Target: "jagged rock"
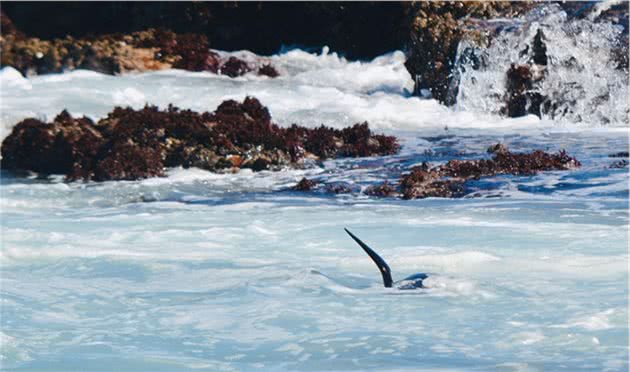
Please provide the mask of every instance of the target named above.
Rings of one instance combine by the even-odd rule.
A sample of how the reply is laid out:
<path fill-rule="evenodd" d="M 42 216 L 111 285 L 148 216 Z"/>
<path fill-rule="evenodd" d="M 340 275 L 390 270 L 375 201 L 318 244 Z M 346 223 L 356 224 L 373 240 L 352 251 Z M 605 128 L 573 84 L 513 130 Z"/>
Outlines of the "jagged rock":
<path fill-rule="evenodd" d="M 566 114 L 574 104 L 573 99 L 566 94 L 548 95 L 542 87 L 549 71 L 553 70 L 549 56 L 551 47 L 543 29 L 548 30 L 551 26 L 540 20 L 551 12 L 565 11 L 568 28 L 575 19 L 586 18 L 591 22 L 610 22 L 623 28 L 607 57 L 616 64 L 616 68 L 628 73 L 628 8 L 626 3 L 576 2 L 541 2 L 533 1 L 513 2 L 491 1 L 476 2 L 472 1 L 432 1 L 408 3 L 408 22 L 412 25 L 407 46 L 407 56 L 406 66 L 416 84 L 416 95 L 429 95 L 447 105 L 455 104 L 459 89 L 459 79 L 468 69 L 479 70 L 505 71 L 506 79 L 505 94 L 501 95 L 505 105 L 501 113 L 511 117 L 529 114 L 555 116 Z M 506 62 L 504 66 L 496 66 L 496 55 L 488 56 L 483 52 L 505 42 L 500 36 L 507 32 L 522 35 L 532 35 L 531 40 L 523 41 L 524 49 L 519 51 L 519 59 Z M 577 71 L 581 63 L 591 63 L 586 61 L 575 61 Z M 556 63 L 572 63 L 568 60 Z"/>
<path fill-rule="evenodd" d="M 503 112 L 510 117 L 516 117 L 523 116 L 529 113 L 541 116 L 541 106 L 545 99 L 534 86 L 543 79 L 544 75 L 537 67 L 539 65 L 516 65 L 512 64 L 506 74 L 507 87 L 506 88 L 506 106 Z"/>
<path fill-rule="evenodd" d="M 94 126 L 93 122 L 87 118 L 74 119 L 64 110 L 55 119 L 52 123 L 48 124 L 35 119 L 27 119 L 16 125 L 11 134 L 3 142 L 1 150 L 2 156 L 1 165 L 2 169 L 19 169 L 48 174 L 65 174 L 72 178 L 83 175 L 91 169 L 93 159 L 104 142 L 103 136 Z"/>
<path fill-rule="evenodd" d="M 250 66 L 244 61 L 233 56 L 223 61 L 217 53 L 211 51 L 206 35 L 190 33 L 179 34 L 163 29 L 153 29 L 127 34 L 107 34 L 96 37 L 88 37 L 77 39 L 70 36 L 49 40 L 27 37 L 17 31 L 9 19 L 2 13 L 3 27 L 6 23 L 8 33 L 3 33 L 0 45 L 2 52 L 0 64 L 14 67 L 25 75 L 54 73 L 81 68 L 108 74 L 119 74 L 133 71 L 137 72 L 175 68 L 193 71 L 209 71 L 215 73 L 222 73 L 232 77 L 240 76 L 252 70 L 256 66 Z M 256 63 L 267 76 L 274 77 L 280 75 L 273 67 L 262 61 Z"/>
<path fill-rule="evenodd" d="M 421 166 L 413 168 L 409 174 L 403 175 L 400 181 L 400 186 L 403 198 L 410 199 L 432 197 L 458 197 L 464 195 L 464 186 L 467 181 L 501 174 L 524 175 L 533 175 L 541 171 L 560 170 L 568 170 L 577 168 L 581 165 L 578 160 L 570 156 L 564 151 L 553 154 L 538 150 L 528 153 L 512 153 L 504 145 L 498 144 L 491 147 L 494 154 L 493 159 L 467 160 L 452 160 L 443 165 L 431 168 L 425 163 Z"/>
<path fill-rule="evenodd" d="M 499 27 L 494 25 L 482 24 L 486 27 L 479 27 L 478 19 L 487 19 L 499 17 L 513 17 L 521 14 L 532 7 L 532 2 L 523 2 L 513 3 L 505 1 L 432 1 L 408 3 L 407 12 L 411 26 L 408 47 L 408 56 L 405 66 L 415 80 L 416 86 L 415 90 L 419 94 L 423 91 L 428 91 L 436 99 L 448 105 L 454 104 L 457 93 L 457 82 L 453 71 L 458 45 L 464 39 L 471 40 L 478 44 L 486 44 L 491 33 L 488 27 Z"/>
<path fill-rule="evenodd" d="M 487 152 L 491 154 L 502 153 L 506 153 L 509 151 L 508 150 L 507 146 L 501 143 L 497 143 L 497 144 L 490 146 L 487 150 Z"/>
<path fill-rule="evenodd" d="M 130 180 L 163 175 L 166 167 L 197 167 L 213 171 L 248 168 L 254 171 L 277 170 L 290 166 L 299 167 L 305 157 L 323 160 L 330 157 L 386 155 L 398 151 L 399 145 L 394 137 L 372 134 L 366 123 L 340 130 L 324 127 L 310 129 L 294 125 L 289 128 L 281 128 L 272 122 L 268 109 L 255 98 L 247 97 L 242 103 L 230 100 L 223 102 L 214 113 L 199 113 L 170 106 L 164 111 L 150 105 L 139 110 L 117 107 L 96 124 L 86 118 L 74 119 L 65 111 L 58 115 L 50 125 L 34 119 L 27 119 L 16 125 L 11 133 L 2 143 L 2 168 L 10 170 L 24 170 L 50 174 L 65 174 L 69 180 L 79 179 L 106 180 Z M 319 144 L 308 143 L 321 135 L 336 144 L 332 151 L 322 151 Z"/>
<path fill-rule="evenodd" d="M 317 181 L 310 180 L 304 177 L 291 189 L 298 191 L 310 191 L 317 185 Z"/>
<path fill-rule="evenodd" d="M 350 184 L 343 182 L 332 182 L 334 183 L 329 183 L 325 185 L 325 188 L 326 192 L 337 194 L 348 194 L 353 192 L 353 189 Z"/>
<path fill-rule="evenodd" d="M 223 63 L 219 69 L 220 74 L 225 75 L 232 77 L 235 77 L 243 75 L 251 70 L 251 69 L 246 62 L 233 56 L 228 58 L 228 60 Z"/>
<path fill-rule="evenodd" d="M 272 78 L 278 77 L 280 75 L 278 71 L 272 66 L 270 64 L 266 64 L 264 65 L 258 69 L 258 75 L 271 77 Z"/>
<path fill-rule="evenodd" d="M 391 185 L 386 181 L 381 184 L 368 187 L 365 191 L 366 196 L 367 195 L 381 197 L 392 197 L 398 195 L 398 193 L 395 186 Z"/>
<path fill-rule="evenodd" d="M 610 157 L 614 158 L 625 157 L 629 157 L 630 155 L 630 153 L 627 151 L 624 151 L 620 152 L 614 153 L 607 155 Z"/>

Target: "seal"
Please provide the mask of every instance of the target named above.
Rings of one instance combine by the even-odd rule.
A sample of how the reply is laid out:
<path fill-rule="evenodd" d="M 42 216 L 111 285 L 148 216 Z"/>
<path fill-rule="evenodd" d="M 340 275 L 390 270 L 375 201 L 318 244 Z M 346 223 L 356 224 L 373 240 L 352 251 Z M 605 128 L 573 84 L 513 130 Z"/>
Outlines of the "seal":
<path fill-rule="evenodd" d="M 394 283 L 393 281 L 391 271 L 388 264 L 378 254 L 346 228 L 344 229 L 347 233 L 368 255 L 376 265 L 381 273 L 383 280 L 384 287 L 389 288 L 394 287 L 401 290 L 405 290 L 425 288 L 422 281 L 429 277 L 424 273 L 420 273 L 414 274 Z"/>

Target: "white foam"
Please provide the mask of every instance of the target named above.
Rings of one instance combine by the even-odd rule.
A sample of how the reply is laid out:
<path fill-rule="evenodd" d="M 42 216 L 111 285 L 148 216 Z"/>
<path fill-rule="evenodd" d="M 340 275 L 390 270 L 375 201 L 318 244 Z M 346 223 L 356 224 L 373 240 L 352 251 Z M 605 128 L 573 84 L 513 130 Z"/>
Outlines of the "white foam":
<path fill-rule="evenodd" d="M 112 93 L 113 99 L 113 103 L 116 105 L 126 106 L 130 106 L 135 108 L 139 108 L 143 106 L 146 102 L 146 98 L 144 94 L 140 91 L 132 87 L 128 87 L 121 90 L 116 90 Z"/>
<path fill-rule="evenodd" d="M 32 86 L 28 79 L 22 76 L 20 72 L 15 69 L 11 67 L 3 67 L 0 71 L 0 90 L 19 89 L 29 90 L 32 89 Z"/>
<path fill-rule="evenodd" d="M 13 69 L 4 67 L 1 77 L 6 87 L 1 93 L 3 111 L 0 124 L 0 133 L 3 139 L 14 124 L 25 117 L 34 116 L 50 120 L 65 107 L 74 115 L 86 115 L 95 119 L 102 118 L 117 105 L 130 105 L 138 108 L 146 103 L 165 108 L 170 104 L 199 111 L 212 111 L 225 99 L 243 99 L 247 94 L 259 98 L 263 104 L 269 107 L 274 120 L 282 125 L 297 123 L 309 126 L 327 125 L 341 127 L 365 121 L 375 130 L 397 130 L 420 131 L 428 129 L 455 128 L 534 131 L 539 130 L 570 130 L 573 126 L 531 116 L 509 119 L 492 114 L 450 109 L 433 100 L 409 96 L 413 81 L 404 67 L 404 54 L 398 50 L 367 62 L 349 61 L 329 51 L 317 54 L 294 50 L 268 58 L 284 74 L 276 79 L 262 78 L 250 73 L 236 80 L 206 72 L 193 72 L 172 70 L 134 74 L 113 77 L 94 72 L 78 70 L 67 73 L 38 76 L 26 79 Z M 253 56 L 246 52 L 236 52 L 242 56 Z M 37 105 L 32 104 L 32 97 L 37 97 Z"/>

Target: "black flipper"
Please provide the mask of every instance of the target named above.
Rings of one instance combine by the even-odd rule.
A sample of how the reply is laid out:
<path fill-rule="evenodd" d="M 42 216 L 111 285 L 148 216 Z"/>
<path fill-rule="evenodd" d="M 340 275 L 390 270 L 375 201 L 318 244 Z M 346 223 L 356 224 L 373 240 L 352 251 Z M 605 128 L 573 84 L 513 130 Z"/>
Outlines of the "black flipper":
<path fill-rule="evenodd" d="M 386 262 L 375 252 L 358 238 L 349 231 L 348 229 L 344 228 L 344 229 L 350 236 L 354 240 L 358 243 L 374 262 L 377 266 L 382 274 L 384 286 L 388 288 L 392 287 L 393 282 L 390 269 Z"/>

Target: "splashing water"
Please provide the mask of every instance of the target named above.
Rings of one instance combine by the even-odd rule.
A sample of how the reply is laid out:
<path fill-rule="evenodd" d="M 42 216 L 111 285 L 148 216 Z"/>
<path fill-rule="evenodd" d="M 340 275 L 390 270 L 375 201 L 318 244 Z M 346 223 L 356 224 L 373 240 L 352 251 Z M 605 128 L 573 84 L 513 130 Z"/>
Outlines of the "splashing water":
<path fill-rule="evenodd" d="M 511 64 L 531 64 L 534 57 L 534 40 L 540 29 L 546 47 L 547 65 L 542 67 L 543 79 L 534 86 L 533 91 L 545 97 L 547 105 L 543 103 L 542 118 L 575 123 L 602 125 L 613 123 L 628 123 L 629 105 L 628 74 L 619 67 L 613 55 L 621 45 L 620 37 L 623 27 L 604 22 L 595 22 L 589 19 L 571 19 L 557 4 L 536 9 L 520 20 L 511 20 L 491 41 L 488 47 L 482 49 L 466 41 L 461 43 L 458 50 L 459 72 L 460 81 L 456 107 L 460 110 L 499 113 L 505 105 L 506 73 Z"/>

